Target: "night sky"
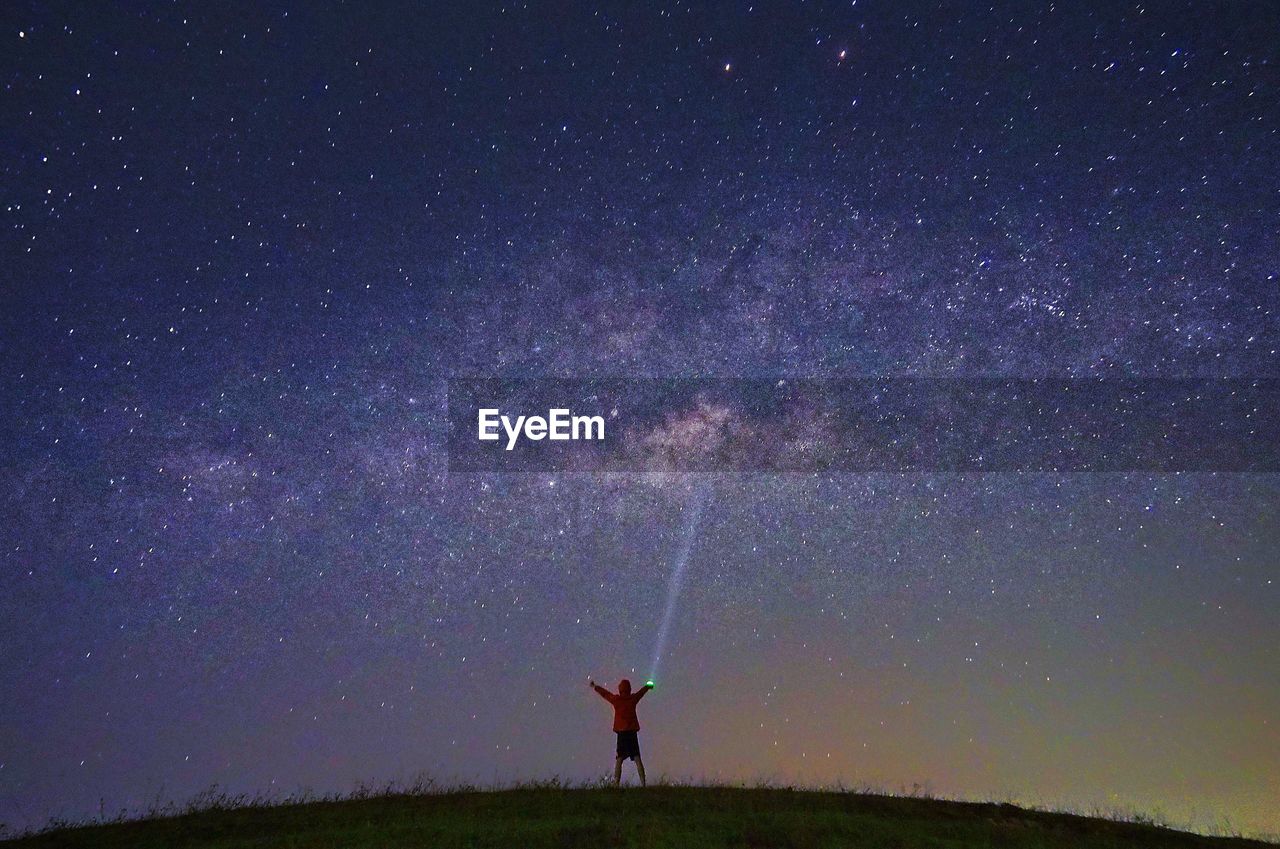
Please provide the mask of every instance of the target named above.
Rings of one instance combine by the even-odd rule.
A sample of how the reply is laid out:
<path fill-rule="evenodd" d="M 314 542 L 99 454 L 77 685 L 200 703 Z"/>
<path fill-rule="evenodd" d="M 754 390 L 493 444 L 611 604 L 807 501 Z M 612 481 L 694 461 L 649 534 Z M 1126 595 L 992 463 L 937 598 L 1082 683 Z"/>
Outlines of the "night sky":
<path fill-rule="evenodd" d="M 1277 474 L 757 473 L 662 474 L 450 473 L 445 382 L 452 377 L 1280 377 L 1280 6 L 1270 2 L 945 4 L 862 0 L 840 4 L 409 5 L 7 4 L 0 13 L 0 187 L 4 215 L 0 313 L 0 820 L 12 829 L 187 797 L 215 783 L 233 792 L 333 791 L 426 773 L 438 782 L 598 778 L 613 766 L 608 710 L 584 682 L 646 677 L 686 527 L 694 530 L 658 688 L 639 707 L 649 777 L 837 784 L 1164 816 L 1177 825 L 1280 833 L 1280 492 Z"/>

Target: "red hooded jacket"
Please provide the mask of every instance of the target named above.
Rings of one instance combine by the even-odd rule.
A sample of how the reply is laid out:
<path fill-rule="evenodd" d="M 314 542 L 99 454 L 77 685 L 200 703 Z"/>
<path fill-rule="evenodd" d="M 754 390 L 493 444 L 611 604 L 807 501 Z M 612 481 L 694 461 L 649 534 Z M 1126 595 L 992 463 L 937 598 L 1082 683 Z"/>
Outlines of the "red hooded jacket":
<path fill-rule="evenodd" d="M 615 694 L 598 685 L 593 685 L 595 690 L 607 701 L 613 706 L 614 712 L 613 731 L 617 732 L 626 731 L 637 731 L 641 729 L 636 712 L 636 703 L 651 689 L 651 685 L 646 685 L 636 692 L 632 694 L 630 681 L 624 678 L 619 684 L 619 693 Z"/>

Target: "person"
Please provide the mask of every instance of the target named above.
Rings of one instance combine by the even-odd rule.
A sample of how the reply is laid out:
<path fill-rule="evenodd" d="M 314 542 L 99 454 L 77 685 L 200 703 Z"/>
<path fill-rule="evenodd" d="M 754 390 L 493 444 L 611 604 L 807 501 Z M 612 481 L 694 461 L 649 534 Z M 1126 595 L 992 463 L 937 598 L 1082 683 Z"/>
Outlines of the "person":
<path fill-rule="evenodd" d="M 614 781 L 615 786 L 620 784 L 623 761 L 628 758 L 634 760 L 641 787 L 646 786 L 645 771 L 638 744 L 638 733 L 640 726 L 636 712 L 636 704 L 653 686 L 651 681 L 633 694 L 630 681 L 626 678 L 619 682 L 617 694 L 612 693 L 589 678 L 588 683 L 598 694 L 612 705 L 614 712 L 613 729 L 617 736 Z"/>

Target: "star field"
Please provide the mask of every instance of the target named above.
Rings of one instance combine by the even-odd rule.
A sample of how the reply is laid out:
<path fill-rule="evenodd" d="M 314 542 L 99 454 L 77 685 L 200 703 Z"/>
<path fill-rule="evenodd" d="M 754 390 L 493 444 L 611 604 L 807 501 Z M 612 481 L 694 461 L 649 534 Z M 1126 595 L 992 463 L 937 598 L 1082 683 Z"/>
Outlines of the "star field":
<path fill-rule="evenodd" d="M 0 322 L 0 818 L 11 830 L 192 795 L 214 783 L 236 792 L 332 791 L 425 773 L 442 782 L 599 777 L 613 762 L 607 723 L 584 678 L 644 677 L 693 488 L 709 488 L 656 690 L 640 708 L 649 775 L 930 789 L 942 795 L 1161 814 L 1180 826 L 1277 834 L 1280 787 L 1280 497 L 1275 474 L 706 474 L 451 474 L 446 453 L 446 380 L 457 377 L 1280 377 L 1279 7 L 1266 3 L 985 4 L 863 1 L 837 4 L 452 5 L 12 6 L 0 12 L 3 247 Z"/>

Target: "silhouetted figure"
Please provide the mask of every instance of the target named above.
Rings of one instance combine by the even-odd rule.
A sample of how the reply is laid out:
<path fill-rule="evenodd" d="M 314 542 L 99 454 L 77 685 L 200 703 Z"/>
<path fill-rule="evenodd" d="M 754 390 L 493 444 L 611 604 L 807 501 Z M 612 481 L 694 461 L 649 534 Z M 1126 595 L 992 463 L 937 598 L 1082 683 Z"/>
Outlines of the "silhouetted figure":
<path fill-rule="evenodd" d="M 650 682 L 633 694 L 630 681 L 626 679 L 620 680 L 617 695 L 598 685 L 589 678 L 588 683 L 598 694 L 612 705 L 614 710 L 613 729 L 617 737 L 614 784 L 620 784 L 622 765 L 624 760 L 630 758 L 635 762 L 641 787 L 646 785 L 645 772 L 638 743 L 638 732 L 640 728 L 636 712 L 636 704 L 654 686 Z"/>

